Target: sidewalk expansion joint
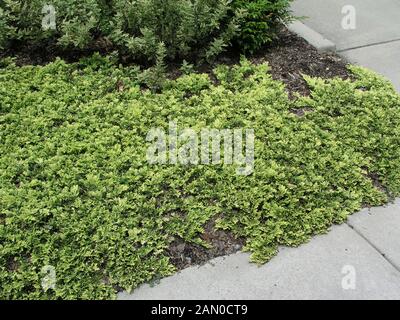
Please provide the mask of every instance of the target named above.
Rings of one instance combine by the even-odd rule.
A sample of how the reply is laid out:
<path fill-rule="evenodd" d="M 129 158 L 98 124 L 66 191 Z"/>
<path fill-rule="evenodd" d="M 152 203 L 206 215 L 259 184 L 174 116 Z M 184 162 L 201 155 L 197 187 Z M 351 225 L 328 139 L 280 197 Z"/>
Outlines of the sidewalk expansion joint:
<path fill-rule="evenodd" d="M 382 45 L 396 42 L 400 41 L 400 38 L 396 38 L 398 39 L 394 39 L 386 41 L 379 42 L 367 44 L 365 45 L 352 47 L 344 49 L 337 50 L 338 53 L 342 53 L 348 51 L 359 49 L 366 48 L 374 46 Z"/>
<path fill-rule="evenodd" d="M 375 245 L 366 237 L 354 226 L 347 221 L 346 224 L 357 234 L 362 238 L 376 251 L 397 271 L 400 273 L 400 267 L 395 264 L 390 258 L 389 259 L 385 253 L 384 253 Z"/>

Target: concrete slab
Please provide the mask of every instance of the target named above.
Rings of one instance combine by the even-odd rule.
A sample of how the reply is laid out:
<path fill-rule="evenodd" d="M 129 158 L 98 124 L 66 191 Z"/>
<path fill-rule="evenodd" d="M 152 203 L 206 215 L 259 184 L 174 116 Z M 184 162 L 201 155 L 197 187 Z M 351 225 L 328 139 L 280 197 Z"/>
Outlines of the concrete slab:
<path fill-rule="evenodd" d="M 337 50 L 343 50 L 367 45 L 375 43 L 380 43 L 400 39 L 400 1 L 396 0 L 350 0 L 296 0 L 292 6 L 293 12 L 298 16 L 305 16 L 310 17 L 302 22 L 319 33 L 336 44 Z M 356 10 L 356 30 L 344 30 L 342 27 L 342 19 L 346 15 L 342 14 L 342 8 L 346 5 L 352 5 Z"/>
<path fill-rule="evenodd" d="M 160 284 L 153 287 L 144 285 L 136 290 L 130 295 L 126 293 L 120 293 L 118 298 L 123 300 L 148 299 L 255 299 L 400 299 L 400 273 L 360 236 L 347 225 L 335 226 L 329 234 L 317 237 L 310 242 L 298 248 L 282 248 L 277 256 L 268 263 L 260 267 L 249 263 L 249 256 L 242 253 L 212 260 L 209 264 L 199 267 L 188 268 L 171 277 L 161 280 Z M 351 272 L 355 271 L 355 289 L 344 290 L 341 283 L 346 275 L 342 271 Z"/>
<path fill-rule="evenodd" d="M 352 227 L 379 250 L 379 252 L 383 253 L 388 260 L 400 270 L 400 199 L 397 199 L 395 202 L 384 207 L 378 207 L 364 210 L 350 217 L 348 224 Z"/>
<path fill-rule="evenodd" d="M 394 42 L 371 46 L 352 50 L 341 52 L 341 55 L 351 62 L 367 67 L 385 76 L 391 80 L 398 91 L 400 92 L 400 41 L 396 41 Z"/>

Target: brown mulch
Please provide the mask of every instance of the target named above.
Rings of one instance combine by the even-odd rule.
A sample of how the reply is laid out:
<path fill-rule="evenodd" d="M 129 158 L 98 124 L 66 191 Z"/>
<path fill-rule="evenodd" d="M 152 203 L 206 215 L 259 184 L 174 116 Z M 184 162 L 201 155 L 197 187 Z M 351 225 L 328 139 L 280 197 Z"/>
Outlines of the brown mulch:
<path fill-rule="evenodd" d="M 270 64 L 273 77 L 284 82 L 290 95 L 296 92 L 302 95 L 309 95 L 309 90 L 304 80 L 302 75 L 306 75 L 314 77 L 329 78 L 339 77 L 343 79 L 351 78 L 346 67 L 347 63 L 344 59 L 333 53 L 320 53 L 303 39 L 285 29 L 281 33 L 279 42 L 274 46 L 270 47 L 267 51 L 257 54 L 253 61 L 266 61 Z"/>
<path fill-rule="evenodd" d="M 237 238 L 231 233 L 226 231 L 215 229 L 215 220 L 211 220 L 204 226 L 204 233 L 199 237 L 210 245 L 209 249 L 199 245 L 185 242 L 183 239 L 179 239 L 172 242 L 167 252 L 170 258 L 171 263 L 179 270 L 181 270 L 192 265 L 201 265 L 216 257 L 232 254 L 241 250 L 245 243 L 245 239 Z"/>

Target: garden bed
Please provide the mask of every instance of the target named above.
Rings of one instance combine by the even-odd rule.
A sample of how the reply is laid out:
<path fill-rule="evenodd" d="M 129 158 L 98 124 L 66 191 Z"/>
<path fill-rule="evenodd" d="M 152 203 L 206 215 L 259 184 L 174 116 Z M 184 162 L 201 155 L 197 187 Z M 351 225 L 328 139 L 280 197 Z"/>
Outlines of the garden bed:
<path fill-rule="evenodd" d="M 348 215 L 367 205 L 377 205 L 400 193 L 400 99 L 388 81 L 362 68 L 350 67 L 335 54 L 321 54 L 287 30 L 281 30 L 280 41 L 245 60 L 235 53 L 222 55 L 215 64 L 204 64 L 193 72 L 183 75 L 178 67 L 169 66 L 170 78 L 157 93 L 146 89 L 140 81 L 141 73 L 134 65 L 117 66 L 112 60 L 96 55 L 72 64 L 59 60 L 40 66 L 29 66 L 32 62 L 44 64 L 46 59 L 39 60 L 28 54 L 17 54 L 17 65 L 8 59 L 2 61 L 0 71 L 0 123 L 1 127 L 0 198 L 0 266 L 1 298 L 111 298 L 119 290 L 131 290 L 143 283 L 157 279 L 194 264 L 201 264 L 214 257 L 235 252 L 241 249 L 249 251 L 255 263 L 264 263 L 276 254 L 279 245 L 296 246 L 308 241 L 313 235 L 326 232 L 332 224 L 344 222 Z M 146 156 L 149 144 L 146 138 L 151 127 L 166 129 L 174 119 L 183 128 L 248 129 L 255 131 L 255 154 L 254 171 L 247 176 L 237 175 L 236 165 L 184 165 L 150 164 Z M 46 291 L 41 287 L 42 267 L 55 266 L 57 286 Z"/>
<path fill-rule="evenodd" d="M 306 95 L 310 92 L 306 82 L 303 78 L 302 74 L 318 77 L 327 78 L 339 77 L 345 79 L 349 77 L 349 73 L 344 59 L 333 53 L 320 53 L 303 39 L 289 31 L 285 27 L 281 27 L 278 35 L 278 39 L 271 44 L 257 51 L 248 58 L 254 63 L 268 62 L 271 67 L 271 72 L 274 78 L 282 81 L 286 84 L 288 92 L 292 97 L 294 93 L 298 93 Z M 29 65 L 44 65 L 49 63 L 60 57 L 67 62 L 72 63 L 76 62 L 99 51 L 103 55 L 112 54 L 114 48 L 99 44 L 99 45 L 84 51 L 76 50 L 67 51 L 58 49 L 55 44 L 50 43 L 46 46 L 30 45 L 24 44 L 11 48 L 0 53 L 0 58 L 9 57 L 14 57 L 16 65 L 20 66 Z M 224 64 L 231 65 L 239 63 L 240 59 L 241 53 L 236 50 L 231 50 L 230 52 L 222 54 L 214 63 L 204 63 L 196 68 L 198 72 L 204 72 L 212 75 L 212 71 L 215 66 L 219 64 Z M 180 68 L 181 64 L 171 63 L 168 67 L 169 76 L 175 78 L 181 75 Z M 122 56 L 119 62 L 126 66 L 129 58 Z"/>
<path fill-rule="evenodd" d="M 348 79 L 352 77 L 347 67 L 347 63 L 340 57 L 333 53 L 320 53 L 303 39 L 284 28 L 282 28 L 278 35 L 280 40 L 256 53 L 249 58 L 252 63 L 257 64 L 267 62 L 271 69 L 270 71 L 274 79 L 281 81 L 286 84 L 286 89 L 290 98 L 294 98 L 296 94 L 305 95 L 309 95 L 310 91 L 303 75 L 307 75 L 327 79 L 338 77 L 342 79 Z M 237 239 L 229 232 L 221 230 L 215 230 L 213 221 L 207 224 L 202 238 L 211 244 L 212 248 L 208 249 L 203 246 L 187 243 L 183 241 L 176 241 L 172 243 L 168 251 L 171 261 L 178 270 L 194 265 L 202 264 L 216 257 L 234 253 L 241 250 L 245 241 L 244 239 Z M 240 62 L 240 54 L 236 52 L 229 55 L 226 54 L 218 59 L 217 64 L 223 63 L 229 65 L 234 65 Z M 212 70 L 215 65 L 204 65 L 199 68 L 199 71 L 205 72 L 213 76 Z M 174 78 L 180 75 L 179 68 L 171 68 L 170 71 Z M 292 112 L 300 116 L 304 115 L 302 108 L 298 109 L 294 108 Z"/>

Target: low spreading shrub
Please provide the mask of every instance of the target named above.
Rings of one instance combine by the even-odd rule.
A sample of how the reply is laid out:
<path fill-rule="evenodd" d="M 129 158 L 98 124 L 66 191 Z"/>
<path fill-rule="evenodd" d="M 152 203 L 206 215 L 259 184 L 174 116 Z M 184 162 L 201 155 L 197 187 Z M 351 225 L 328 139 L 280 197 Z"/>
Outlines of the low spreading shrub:
<path fill-rule="evenodd" d="M 400 195 L 400 98 L 390 84 L 378 76 L 361 68 L 352 67 L 356 81 L 306 78 L 312 95 L 289 101 L 284 84 L 272 79 L 267 64 L 256 66 L 245 61 L 234 67 L 219 66 L 215 71 L 216 81 L 211 81 L 208 75 L 190 73 L 166 84 L 160 94 L 140 90 L 138 68 L 115 67 L 111 61 L 98 56 L 74 64 L 67 64 L 60 60 L 42 67 L 34 66 L 17 67 L 8 59 L 0 64 L 0 276 L 1 299 L 50 298 L 107 298 L 115 295 L 115 288 L 134 289 L 140 284 L 172 273 L 174 269 L 167 256 L 168 247 L 176 239 L 207 246 L 200 236 L 207 221 L 216 220 L 216 225 L 246 239 L 245 250 L 251 251 L 253 262 L 264 263 L 276 253 L 278 245 L 296 246 L 308 240 L 313 234 L 326 232 L 332 224 L 345 221 L 347 216 L 364 206 L 381 204 L 387 200 L 385 190 L 392 195 Z M 235 165 L 186 165 L 152 164 L 146 160 L 149 144 L 146 138 L 151 127 L 168 130 L 171 120 L 181 128 L 191 128 L 197 132 L 204 128 L 221 129 L 247 128 L 255 131 L 255 166 L 251 176 L 237 175 Z M 45 291 L 41 286 L 43 266 L 54 266 L 56 278 L 55 288 Z M 297 109 L 303 109 L 304 116 L 298 116 Z"/>

